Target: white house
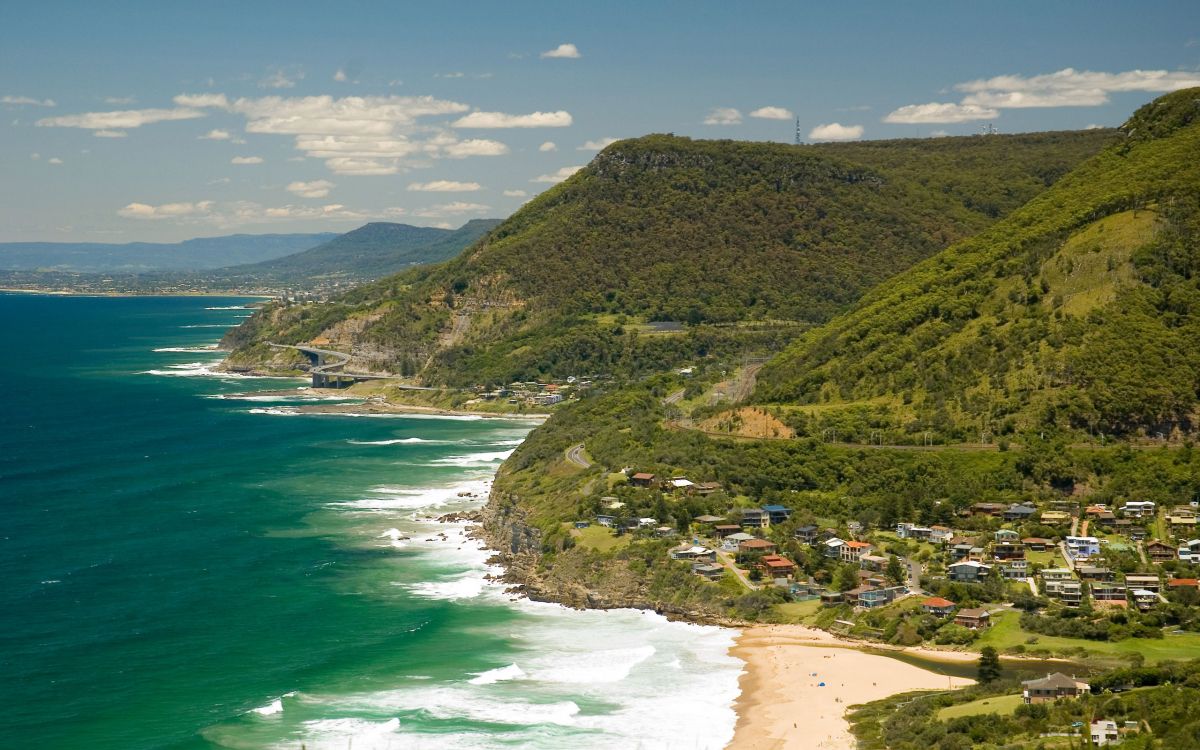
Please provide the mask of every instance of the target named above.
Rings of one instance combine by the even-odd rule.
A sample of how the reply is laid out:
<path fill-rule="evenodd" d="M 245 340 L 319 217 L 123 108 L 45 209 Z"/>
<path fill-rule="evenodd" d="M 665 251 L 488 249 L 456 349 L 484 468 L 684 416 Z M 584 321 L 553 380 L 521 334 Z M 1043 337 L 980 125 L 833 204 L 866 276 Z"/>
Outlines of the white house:
<path fill-rule="evenodd" d="M 1124 505 L 1119 507 L 1119 511 L 1127 518 L 1141 518 L 1154 515 L 1156 511 L 1156 504 L 1151 501 L 1129 501 Z"/>
<path fill-rule="evenodd" d="M 1115 721 L 1109 720 L 1098 720 L 1092 722 L 1090 726 L 1091 743 L 1095 746 L 1103 746 L 1120 743 L 1119 729 Z"/>
<path fill-rule="evenodd" d="M 1095 537 L 1090 537 L 1067 536 L 1065 539 L 1067 553 L 1073 560 L 1085 560 L 1100 554 L 1100 541 Z"/>

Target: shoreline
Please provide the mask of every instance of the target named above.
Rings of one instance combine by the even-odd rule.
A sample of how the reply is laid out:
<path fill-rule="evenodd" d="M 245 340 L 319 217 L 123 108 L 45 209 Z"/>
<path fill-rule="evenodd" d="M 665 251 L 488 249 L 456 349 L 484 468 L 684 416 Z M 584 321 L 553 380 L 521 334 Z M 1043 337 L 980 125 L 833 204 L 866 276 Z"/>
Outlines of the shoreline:
<path fill-rule="evenodd" d="M 207 297 L 234 298 L 241 297 L 250 298 L 273 299 L 278 298 L 277 294 L 250 293 L 240 292 L 188 292 L 184 291 L 174 292 L 148 292 L 86 291 L 62 289 L 36 289 L 14 288 L 0 288 L 0 293 L 25 294 L 47 296 L 76 297 L 120 298 L 155 297 Z"/>
<path fill-rule="evenodd" d="M 488 419 L 523 420 L 542 422 L 551 417 L 550 413 L 509 413 L 486 411 L 477 411 L 418 405 L 363 400 L 357 403 L 348 403 L 340 399 L 363 399 L 353 394 L 339 395 L 346 392 L 333 389 L 314 389 L 305 385 L 297 388 L 260 391 L 225 395 L 231 400 L 249 396 L 273 396 L 281 398 L 301 398 L 308 397 L 312 400 L 325 403 L 311 403 L 284 405 L 300 414 L 357 415 L 416 414 L 436 416 L 461 417 L 478 417 Z M 285 377 L 281 376 L 261 376 L 266 377 Z"/>
<path fill-rule="evenodd" d="M 728 750 L 842 750 L 856 746 L 846 714 L 847 708 L 911 690 L 937 690 L 958 689 L 974 683 L 970 679 L 941 675 L 881 654 L 865 651 L 860 643 L 840 640 L 826 632 L 796 625 L 755 625 L 744 628 L 729 653 L 745 663 L 734 708 L 738 718 Z M 961 651 L 962 656 L 949 661 L 973 660 L 972 656 Z M 911 652 L 925 652 L 942 655 L 927 648 Z"/>

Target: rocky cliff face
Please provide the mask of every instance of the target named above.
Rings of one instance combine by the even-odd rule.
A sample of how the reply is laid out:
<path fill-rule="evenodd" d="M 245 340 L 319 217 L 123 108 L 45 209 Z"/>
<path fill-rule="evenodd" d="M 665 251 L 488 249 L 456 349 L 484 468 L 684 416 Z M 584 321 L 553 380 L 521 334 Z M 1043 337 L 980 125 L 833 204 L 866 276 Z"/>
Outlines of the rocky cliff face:
<path fill-rule="evenodd" d="M 495 487 L 479 517 L 481 538 L 497 553 L 493 561 L 505 567 L 504 581 L 518 587 L 521 593 L 535 601 L 552 602 L 579 609 L 613 609 L 624 608 L 652 610 L 673 620 L 736 627 L 746 624 L 715 611 L 682 607 L 658 600 L 649 592 L 647 579 L 631 571 L 623 560 L 609 559 L 598 561 L 575 549 L 558 553 L 550 563 L 541 551 L 541 530 L 530 526 L 518 496 Z"/>

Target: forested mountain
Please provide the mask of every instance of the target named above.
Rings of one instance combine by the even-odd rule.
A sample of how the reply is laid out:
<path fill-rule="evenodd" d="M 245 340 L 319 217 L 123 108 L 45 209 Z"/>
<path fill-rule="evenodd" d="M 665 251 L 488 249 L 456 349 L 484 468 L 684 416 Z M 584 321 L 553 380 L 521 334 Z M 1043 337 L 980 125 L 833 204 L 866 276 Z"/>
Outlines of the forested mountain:
<path fill-rule="evenodd" d="M 86 273 L 131 273 L 217 269 L 226 266 L 266 261 L 306 250 L 337 237 L 335 233 L 299 234 L 234 235 L 193 239 L 177 243 L 139 243 L 117 244 L 89 243 L 0 243 L 0 269 L 12 271 L 66 271 Z"/>
<path fill-rule="evenodd" d="M 863 439 L 877 431 L 896 441 L 924 439 L 957 440 L 1056 428 L 1110 434 L 1187 432 L 1194 429 L 1200 381 L 1200 102 L 1200 88 L 1171 93 L 1139 109 L 1121 129 L 1122 139 L 1087 161 L 1004 220 L 882 284 L 845 315 L 805 335 L 760 373 L 757 401 L 777 404 L 799 430 L 838 429 L 843 439 Z"/>
<path fill-rule="evenodd" d="M 269 355 L 262 342 L 321 338 L 355 350 L 364 365 L 420 376 L 431 382 L 474 383 L 589 372 L 631 373 L 709 353 L 751 349 L 770 351 L 808 325 L 825 321 L 850 305 L 876 283 L 985 228 L 1115 138 L 1111 131 L 902 141 L 853 146 L 806 146 L 695 140 L 658 134 L 612 144 L 576 175 L 535 199 L 454 261 L 367 285 L 321 308 L 272 306 L 229 335 L 233 364 L 259 363 Z M 651 333 L 647 323 L 672 320 L 686 324 L 685 333 Z"/>
<path fill-rule="evenodd" d="M 251 265 L 244 265 L 223 269 L 223 275 L 233 279 L 246 278 L 262 283 L 276 283 L 302 280 L 325 279 L 353 280 L 378 278 L 396 273 L 414 265 L 438 263 L 452 258 L 500 223 L 494 219 L 471 220 L 456 230 L 383 222 L 372 222 L 302 252 Z"/>

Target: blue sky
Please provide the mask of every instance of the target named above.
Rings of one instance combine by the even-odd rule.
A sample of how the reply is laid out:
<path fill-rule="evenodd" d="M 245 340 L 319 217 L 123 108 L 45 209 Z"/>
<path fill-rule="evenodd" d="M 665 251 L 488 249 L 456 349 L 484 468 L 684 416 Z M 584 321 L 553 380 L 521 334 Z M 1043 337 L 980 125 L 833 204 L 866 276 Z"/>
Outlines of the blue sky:
<path fill-rule="evenodd" d="M 605 140 L 665 131 L 694 137 L 792 141 L 797 117 L 805 140 L 966 135 L 991 122 L 1004 133 L 1117 125 L 1136 107 L 1165 91 L 1200 83 L 1200 2 L 819 3 L 609 2 L 304 3 L 300 2 L 17 3 L 0 4 L 0 241 L 158 241 L 237 232 L 343 231 L 373 219 L 453 226 L 481 216 L 503 217 L 592 157 Z"/>

